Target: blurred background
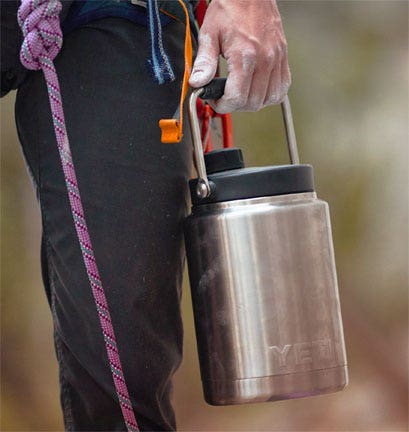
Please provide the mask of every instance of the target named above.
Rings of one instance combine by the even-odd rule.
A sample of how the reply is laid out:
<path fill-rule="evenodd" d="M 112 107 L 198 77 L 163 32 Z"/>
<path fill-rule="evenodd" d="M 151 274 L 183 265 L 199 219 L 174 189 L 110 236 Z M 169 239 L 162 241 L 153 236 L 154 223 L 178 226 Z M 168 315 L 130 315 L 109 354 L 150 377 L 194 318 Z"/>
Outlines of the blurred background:
<path fill-rule="evenodd" d="M 174 400 L 180 431 L 408 431 L 408 93 L 408 1 L 383 1 L 283 1 L 279 4 L 288 41 L 293 80 L 290 94 L 302 162 L 313 164 L 318 195 L 330 204 L 341 300 L 350 372 L 350 384 L 344 392 L 312 398 L 263 404 L 231 407 L 209 407 L 202 398 L 189 286 L 185 277 L 183 304 L 185 335 L 185 359 L 176 376 Z M 57 368 L 52 341 L 52 323 L 41 280 L 39 259 L 40 237 L 40 217 L 34 194 L 23 163 L 14 125 L 14 93 L 1 100 L 1 362 L 1 431 L 63 431 L 59 403 Z M 284 164 L 288 162 L 279 108 L 275 107 L 253 114 L 234 114 L 236 145 L 243 148 L 248 165 Z"/>

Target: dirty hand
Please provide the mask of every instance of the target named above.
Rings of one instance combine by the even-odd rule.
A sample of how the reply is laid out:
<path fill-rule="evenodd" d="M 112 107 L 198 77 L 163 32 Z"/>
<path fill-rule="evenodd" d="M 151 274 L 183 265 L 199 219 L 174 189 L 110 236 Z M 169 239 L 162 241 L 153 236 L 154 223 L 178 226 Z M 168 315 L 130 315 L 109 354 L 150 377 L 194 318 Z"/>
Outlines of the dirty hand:
<path fill-rule="evenodd" d="M 228 67 L 228 74 L 224 96 L 217 101 L 212 102 L 213 108 L 220 113 L 225 113 L 235 111 L 256 111 L 266 106 L 280 103 L 287 93 L 291 82 L 291 78 L 287 56 L 287 45 L 276 0 L 213 0 L 209 6 L 199 34 L 199 47 L 189 84 L 195 88 L 204 86 L 214 78 L 217 69 L 219 54 L 226 59 Z"/>

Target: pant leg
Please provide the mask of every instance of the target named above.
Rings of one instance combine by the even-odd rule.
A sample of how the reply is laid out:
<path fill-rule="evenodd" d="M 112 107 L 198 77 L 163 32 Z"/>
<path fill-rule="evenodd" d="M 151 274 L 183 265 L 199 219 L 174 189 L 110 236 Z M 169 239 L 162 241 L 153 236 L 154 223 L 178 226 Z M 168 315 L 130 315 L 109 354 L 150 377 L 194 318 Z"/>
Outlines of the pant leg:
<path fill-rule="evenodd" d="M 125 376 L 138 422 L 143 430 L 171 430 L 175 428 L 174 413 L 171 406 L 171 378 L 182 359 L 182 326 L 180 312 L 180 294 L 183 259 L 182 221 L 186 213 L 187 186 L 191 165 L 191 145 L 188 138 L 178 145 L 163 145 L 160 141 L 159 118 L 172 116 L 178 106 L 183 70 L 184 25 L 174 22 L 164 28 L 163 38 L 177 77 L 176 82 L 161 86 L 154 83 L 145 65 L 149 52 L 149 41 L 147 29 L 119 18 L 106 18 L 89 24 L 66 36 L 63 48 L 55 62 L 60 81 L 68 131 L 86 218 L 110 308 Z M 52 308 L 57 356 L 60 365 L 61 397 L 66 430 L 126 430 L 117 401 L 94 302 L 83 263 L 71 215 L 53 129 L 45 85 L 41 72 L 32 72 L 18 93 L 16 105 L 16 122 L 25 157 L 37 185 L 43 220 L 43 246 L 42 251 L 43 273 Z"/>

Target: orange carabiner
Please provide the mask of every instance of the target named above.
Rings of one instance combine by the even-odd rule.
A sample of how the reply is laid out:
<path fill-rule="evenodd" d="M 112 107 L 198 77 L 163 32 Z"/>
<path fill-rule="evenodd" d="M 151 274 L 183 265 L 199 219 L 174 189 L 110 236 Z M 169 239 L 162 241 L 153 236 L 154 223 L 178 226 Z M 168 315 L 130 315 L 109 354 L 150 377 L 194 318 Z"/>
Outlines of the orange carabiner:
<path fill-rule="evenodd" d="M 179 118 L 166 119 L 162 119 L 158 122 L 162 132 L 161 143 L 177 143 L 181 141 L 183 134 L 183 104 L 188 91 L 189 85 L 188 83 L 192 68 L 192 60 L 193 54 L 191 34 L 189 14 L 186 6 L 182 0 L 178 0 L 185 13 L 186 21 L 186 27 L 184 51 L 185 66 L 179 108 Z"/>

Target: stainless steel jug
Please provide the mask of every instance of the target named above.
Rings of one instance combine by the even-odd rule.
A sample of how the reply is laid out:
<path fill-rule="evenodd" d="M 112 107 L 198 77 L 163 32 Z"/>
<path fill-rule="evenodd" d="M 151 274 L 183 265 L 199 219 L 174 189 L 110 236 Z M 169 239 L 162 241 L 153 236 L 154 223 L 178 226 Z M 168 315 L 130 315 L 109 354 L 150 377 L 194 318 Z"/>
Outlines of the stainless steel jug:
<path fill-rule="evenodd" d="M 318 199 L 314 191 L 312 166 L 299 164 L 290 107 L 288 97 L 282 105 L 292 165 L 257 168 L 244 168 L 240 150 L 228 149 L 211 152 L 204 159 L 196 110 L 196 99 L 207 90 L 200 89 L 193 92 L 189 106 L 198 178 L 190 181 L 192 200 L 192 212 L 185 222 L 185 239 L 202 380 L 205 399 L 211 405 L 224 405 L 271 401 L 296 398 L 338 391 L 347 386 L 348 376 L 328 206 L 326 202 Z"/>

